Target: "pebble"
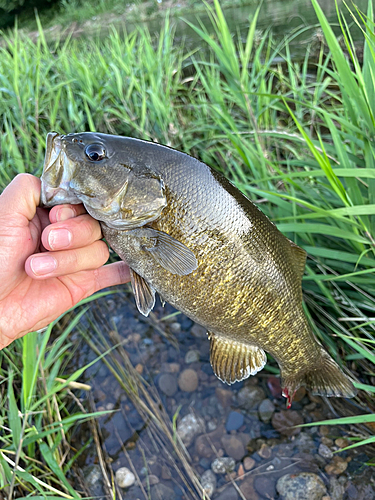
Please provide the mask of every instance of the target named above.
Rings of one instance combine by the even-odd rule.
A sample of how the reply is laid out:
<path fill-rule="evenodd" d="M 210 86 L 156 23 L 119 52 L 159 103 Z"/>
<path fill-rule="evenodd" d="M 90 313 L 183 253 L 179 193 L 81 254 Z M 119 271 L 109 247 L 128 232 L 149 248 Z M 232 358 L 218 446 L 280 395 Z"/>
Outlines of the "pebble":
<path fill-rule="evenodd" d="M 343 499 L 345 492 L 345 488 L 334 475 L 330 477 L 330 482 L 329 491 L 331 500 L 343 500 Z"/>
<path fill-rule="evenodd" d="M 181 390 L 187 392 L 192 392 L 196 390 L 198 386 L 198 377 L 197 373 L 193 370 L 191 369 L 186 369 L 184 370 L 183 370 L 178 378 L 178 384 Z"/>
<path fill-rule="evenodd" d="M 229 457 L 219 457 L 221 458 L 216 458 L 211 464 L 211 468 L 214 473 L 217 474 L 225 474 L 234 470 L 235 466 L 235 461 L 233 458 Z"/>
<path fill-rule="evenodd" d="M 263 443 L 257 453 L 261 458 L 266 459 L 270 458 L 272 454 L 272 450 L 271 449 L 267 444 Z"/>
<path fill-rule="evenodd" d="M 268 399 L 264 399 L 260 404 L 258 410 L 259 416 L 261 420 L 265 423 L 271 422 L 270 421 L 275 411 L 275 406 L 272 402 L 272 401 Z"/>
<path fill-rule="evenodd" d="M 213 471 L 211 470 L 207 470 L 202 474 L 201 479 L 201 485 L 203 489 L 204 494 L 206 494 L 209 498 L 215 491 L 217 482 L 216 477 Z"/>
<path fill-rule="evenodd" d="M 246 499 L 253 500 L 259 500 L 259 496 L 254 487 L 254 476 L 250 476 L 246 478 L 245 479 L 240 486 L 240 489 L 242 494 Z"/>
<path fill-rule="evenodd" d="M 200 352 L 197 350 L 190 350 L 186 353 L 185 358 L 185 363 L 188 364 L 195 363 L 193 362 L 198 362 L 200 358 Z"/>
<path fill-rule="evenodd" d="M 168 373 L 164 373 L 159 377 L 158 384 L 161 391 L 166 395 L 170 397 L 174 395 L 177 391 L 177 386 L 176 377 Z"/>
<path fill-rule="evenodd" d="M 142 484 L 146 487 L 148 487 L 148 485 L 154 485 L 159 483 L 159 479 L 156 475 L 152 474 L 150 475 L 148 475 L 142 482 Z"/>
<path fill-rule="evenodd" d="M 330 459 L 333 457 L 333 453 L 331 449 L 326 445 L 322 443 L 319 446 L 318 451 L 319 455 L 326 459 Z"/>
<path fill-rule="evenodd" d="M 255 465 L 256 463 L 254 459 L 250 457 L 246 457 L 243 462 L 245 470 L 248 471 L 252 469 Z"/>
<path fill-rule="evenodd" d="M 87 487 L 90 493 L 94 497 L 99 497 L 105 496 L 103 481 L 103 477 L 100 466 L 96 464 L 92 464 L 84 467 L 83 471 L 83 475 L 86 487 Z"/>
<path fill-rule="evenodd" d="M 337 438 L 335 441 L 335 445 L 339 447 L 340 449 L 345 447 L 349 445 L 350 443 L 347 439 L 343 438 Z"/>
<path fill-rule="evenodd" d="M 274 376 L 270 376 L 267 381 L 267 385 L 273 397 L 280 398 L 282 397 L 282 392 L 280 383 L 280 379 Z"/>
<path fill-rule="evenodd" d="M 161 500 L 159 499 L 168 500 L 174 500 L 176 499 L 176 495 L 174 491 L 174 490 L 162 483 L 158 483 L 158 484 L 152 486 L 150 490 L 151 492 L 151 500 Z"/>
<path fill-rule="evenodd" d="M 219 401 L 223 407 L 224 408 L 228 407 L 232 404 L 233 395 L 232 391 L 226 389 L 220 388 L 216 388 L 215 391 L 216 396 Z"/>
<path fill-rule="evenodd" d="M 300 452 L 308 453 L 315 449 L 316 445 L 312 437 L 305 431 L 301 431 L 301 432 L 295 440 L 294 443 Z"/>
<path fill-rule="evenodd" d="M 135 477 L 133 473 L 127 468 L 125 467 L 121 467 L 116 471 L 115 476 L 116 481 L 118 486 L 122 488 L 127 488 L 131 486 L 135 483 Z"/>
<path fill-rule="evenodd" d="M 270 475 L 258 475 L 260 476 L 255 476 L 254 481 L 254 487 L 257 492 L 262 496 L 268 499 L 273 499 L 276 495 L 276 482 L 274 478 Z"/>
<path fill-rule="evenodd" d="M 224 426 L 220 425 L 217 429 L 207 434 L 203 435 L 197 437 L 195 444 L 195 449 L 196 453 L 199 457 L 208 458 L 212 458 L 216 455 L 214 449 L 219 449 L 221 445 L 221 438 L 225 432 Z"/>
<path fill-rule="evenodd" d="M 177 433 L 186 447 L 190 446 L 196 436 L 205 432 L 205 422 L 194 414 L 190 413 L 181 419 L 177 426 Z"/>
<path fill-rule="evenodd" d="M 277 492 L 281 495 L 283 500 L 322 500 L 323 496 L 327 494 L 326 488 L 320 477 L 315 474 L 307 472 L 303 472 L 298 474 L 287 474 L 278 479 L 276 486 Z"/>
<path fill-rule="evenodd" d="M 325 472 L 326 470 L 327 474 L 332 474 L 337 475 L 341 474 L 347 469 L 348 465 L 347 461 L 341 457 L 337 455 L 335 455 L 331 462 L 325 467 Z"/>
<path fill-rule="evenodd" d="M 265 399 L 265 393 L 261 387 L 247 385 L 238 391 L 238 404 L 242 407 L 247 410 L 256 409 L 262 400 Z"/>
<path fill-rule="evenodd" d="M 191 329 L 190 332 L 194 337 L 204 339 L 202 338 L 207 338 L 207 329 L 200 325 L 195 323 Z"/>
<path fill-rule="evenodd" d="M 301 428 L 299 427 L 294 428 L 293 426 L 303 424 L 304 422 L 302 417 L 299 412 L 292 410 L 282 410 L 279 412 L 274 414 L 272 418 L 272 424 L 275 429 L 282 434 L 288 436 L 293 436 L 298 434 L 301 432 Z"/>
<path fill-rule="evenodd" d="M 234 435 L 225 435 L 221 438 L 221 442 L 226 454 L 236 460 L 241 460 L 247 453 L 245 448 L 241 440 Z"/>
<path fill-rule="evenodd" d="M 231 485 L 228 487 L 221 493 L 214 499 L 216 500 L 238 500 L 239 497 L 237 492 L 233 485 Z"/>
<path fill-rule="evenodd" d="M 229 432 L 234 430 L 238 430 L 243 424 L 244 422 L 244 416 L 243 414 L 236 411 L 233 411 L 229 413 L 226 424 L 226 430 Z"/>
<path fill-rule="evenodd" d="M 181 332 L 181 324 L 177 322 L 172 322 L 169 326 L 170 330 L 175 334 Z"/>

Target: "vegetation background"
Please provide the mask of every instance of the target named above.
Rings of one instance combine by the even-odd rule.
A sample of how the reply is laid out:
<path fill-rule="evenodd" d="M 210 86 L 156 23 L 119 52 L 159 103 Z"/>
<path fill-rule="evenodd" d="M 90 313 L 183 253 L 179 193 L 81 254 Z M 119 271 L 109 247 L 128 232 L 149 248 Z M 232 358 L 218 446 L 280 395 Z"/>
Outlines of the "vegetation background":
<path fill-rule="evenodd" d="M 257 31 L 258 8 L 245 36 L 231 32 L 217 0 L 209 10 L 211 31 L 198 22 L 191 26 L 201 39 L 200 48 L 187 49 L 181 41 L 174 43 L 175 31 L 168 18 L 155 39 L 144 25 L 129 33 L 115 28 L 101 38 L 48 38 L 37 16 L 38 33 L 30 36 L 16 28 L 2 34 L 0 44 L 0 185 L 3 189 L 18 172 L 41 173 L 46 133 L 52 130 L 63 132 L 93 130 L 134 136 L 167 144 L 193 155 L 225 173 L 250 199 L 257 203 L 285 235 L 307 250 L 309 257 L 303 282 L 305 309 L 315 333 L 341 365 L 355 375 L 360 394 L 357 400 L 359 414 L 328 423 L 366 424 L 350 446 L 375 443 L 373 395 L 375 391 L 374 356 L 375 263 L 375 45 L 373 5 L 369 0 L 366 14 L 352 6 L 343 16 L 338 9 L 339 38 L 327 21 L 317 1 L 312 0 L 320 26 L 307 45 L 303 60 L 293 60 L 290 47 L 295 38 L 311 28 L 302 27 L 287 34 L 282 41 L 274 40 L 271 30 Z M 74 454 L 66 444 L 76 424 L 93 417 L 88 410 L 74 405 L 73 387 L 87 367 L 66 373 L 70 352 L 69 335 L 86 311 L 84 307 L 50 326 L 46 332 L 33 332 L 0 353 L 0 486 L 10 497 L 16 488 L 25 496 L 50 493 L 51 498 L 79 498 L 67 479 L 81 450 Z M 173 432 L 174 427 L 148 398 L 131 366 L 127 374 L 116 365 L 115 369 L 125 389 L 138 402 L 146 418 L 154 418 L 183 461 L 188 462 Z M 360 33 L 360 42 L 353 42 L 353 29 Z M 192 485 L 199 491 L 199 484 L 191 472 Z M 109 6 L 102 0 L 97 8 Z"/>

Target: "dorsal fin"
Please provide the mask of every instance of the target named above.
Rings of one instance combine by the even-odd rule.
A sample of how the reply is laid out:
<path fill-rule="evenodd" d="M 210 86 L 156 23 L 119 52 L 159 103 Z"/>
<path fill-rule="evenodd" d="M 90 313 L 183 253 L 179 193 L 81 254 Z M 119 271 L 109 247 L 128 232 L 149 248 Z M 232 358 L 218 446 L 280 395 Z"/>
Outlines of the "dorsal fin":
<path fill-rule="evenodd" d="M 290 242 L 292 252 L 293 260 L 293 266 L 299 278 L 302 280 L 303 275 L 304 273 L 306 261 L 306 255 L 307 255 L 306 251 L 294 243 L 293 241 L 289 240 Z"/>
<path fill-rule="evenodd" d="M 247 379 L 250 375 L 254 375 L 263 368 L 267 360 L 265 352 L 260 348 L 254 345 L 249 345 L 221 338 L 214 334 L 209 332 L 208 337 L 211 342 L 210 347 L 210 361 L 215 374 L 218 378 L 229 385 L 237 381 Z"/>

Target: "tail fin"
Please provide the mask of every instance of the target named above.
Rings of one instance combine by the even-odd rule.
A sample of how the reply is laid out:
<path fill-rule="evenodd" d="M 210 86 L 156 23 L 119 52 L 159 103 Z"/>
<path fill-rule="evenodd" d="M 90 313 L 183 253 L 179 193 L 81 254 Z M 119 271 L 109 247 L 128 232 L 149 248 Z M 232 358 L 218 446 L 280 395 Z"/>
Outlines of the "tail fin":
<path fill-rule="evenodd" d="M 288 408 L 290 408 L 295 392 L 301 386 L 305 386 L 314 395 L 319 395 L 329 397 L 341 397 L 350 398 L 355 396 L 357 392 L 350 378 L 345 375 L 335 361 L 321 348 L 321 357 L 314 363 L 312 367 L 292 374 L 282 374 L 282 387 L 283 396 L 287 398 L 288 402 Z"/>

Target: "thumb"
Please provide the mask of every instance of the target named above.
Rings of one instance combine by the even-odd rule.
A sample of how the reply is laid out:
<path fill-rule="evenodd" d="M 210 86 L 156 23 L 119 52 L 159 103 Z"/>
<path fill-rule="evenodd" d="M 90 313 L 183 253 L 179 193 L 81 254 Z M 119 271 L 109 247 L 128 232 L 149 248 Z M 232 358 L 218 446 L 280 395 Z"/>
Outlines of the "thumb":
<path fill-rule="evenodd" d="M 0 197 L 0 217 L 20 215 L 24 216 L 28 221 L 32 220 L 36 212 L 36 208 L 39 204 L 40 200 L 41 182 L 39 178 L 29 174 L 18 174 L 4 190 Z"/>

